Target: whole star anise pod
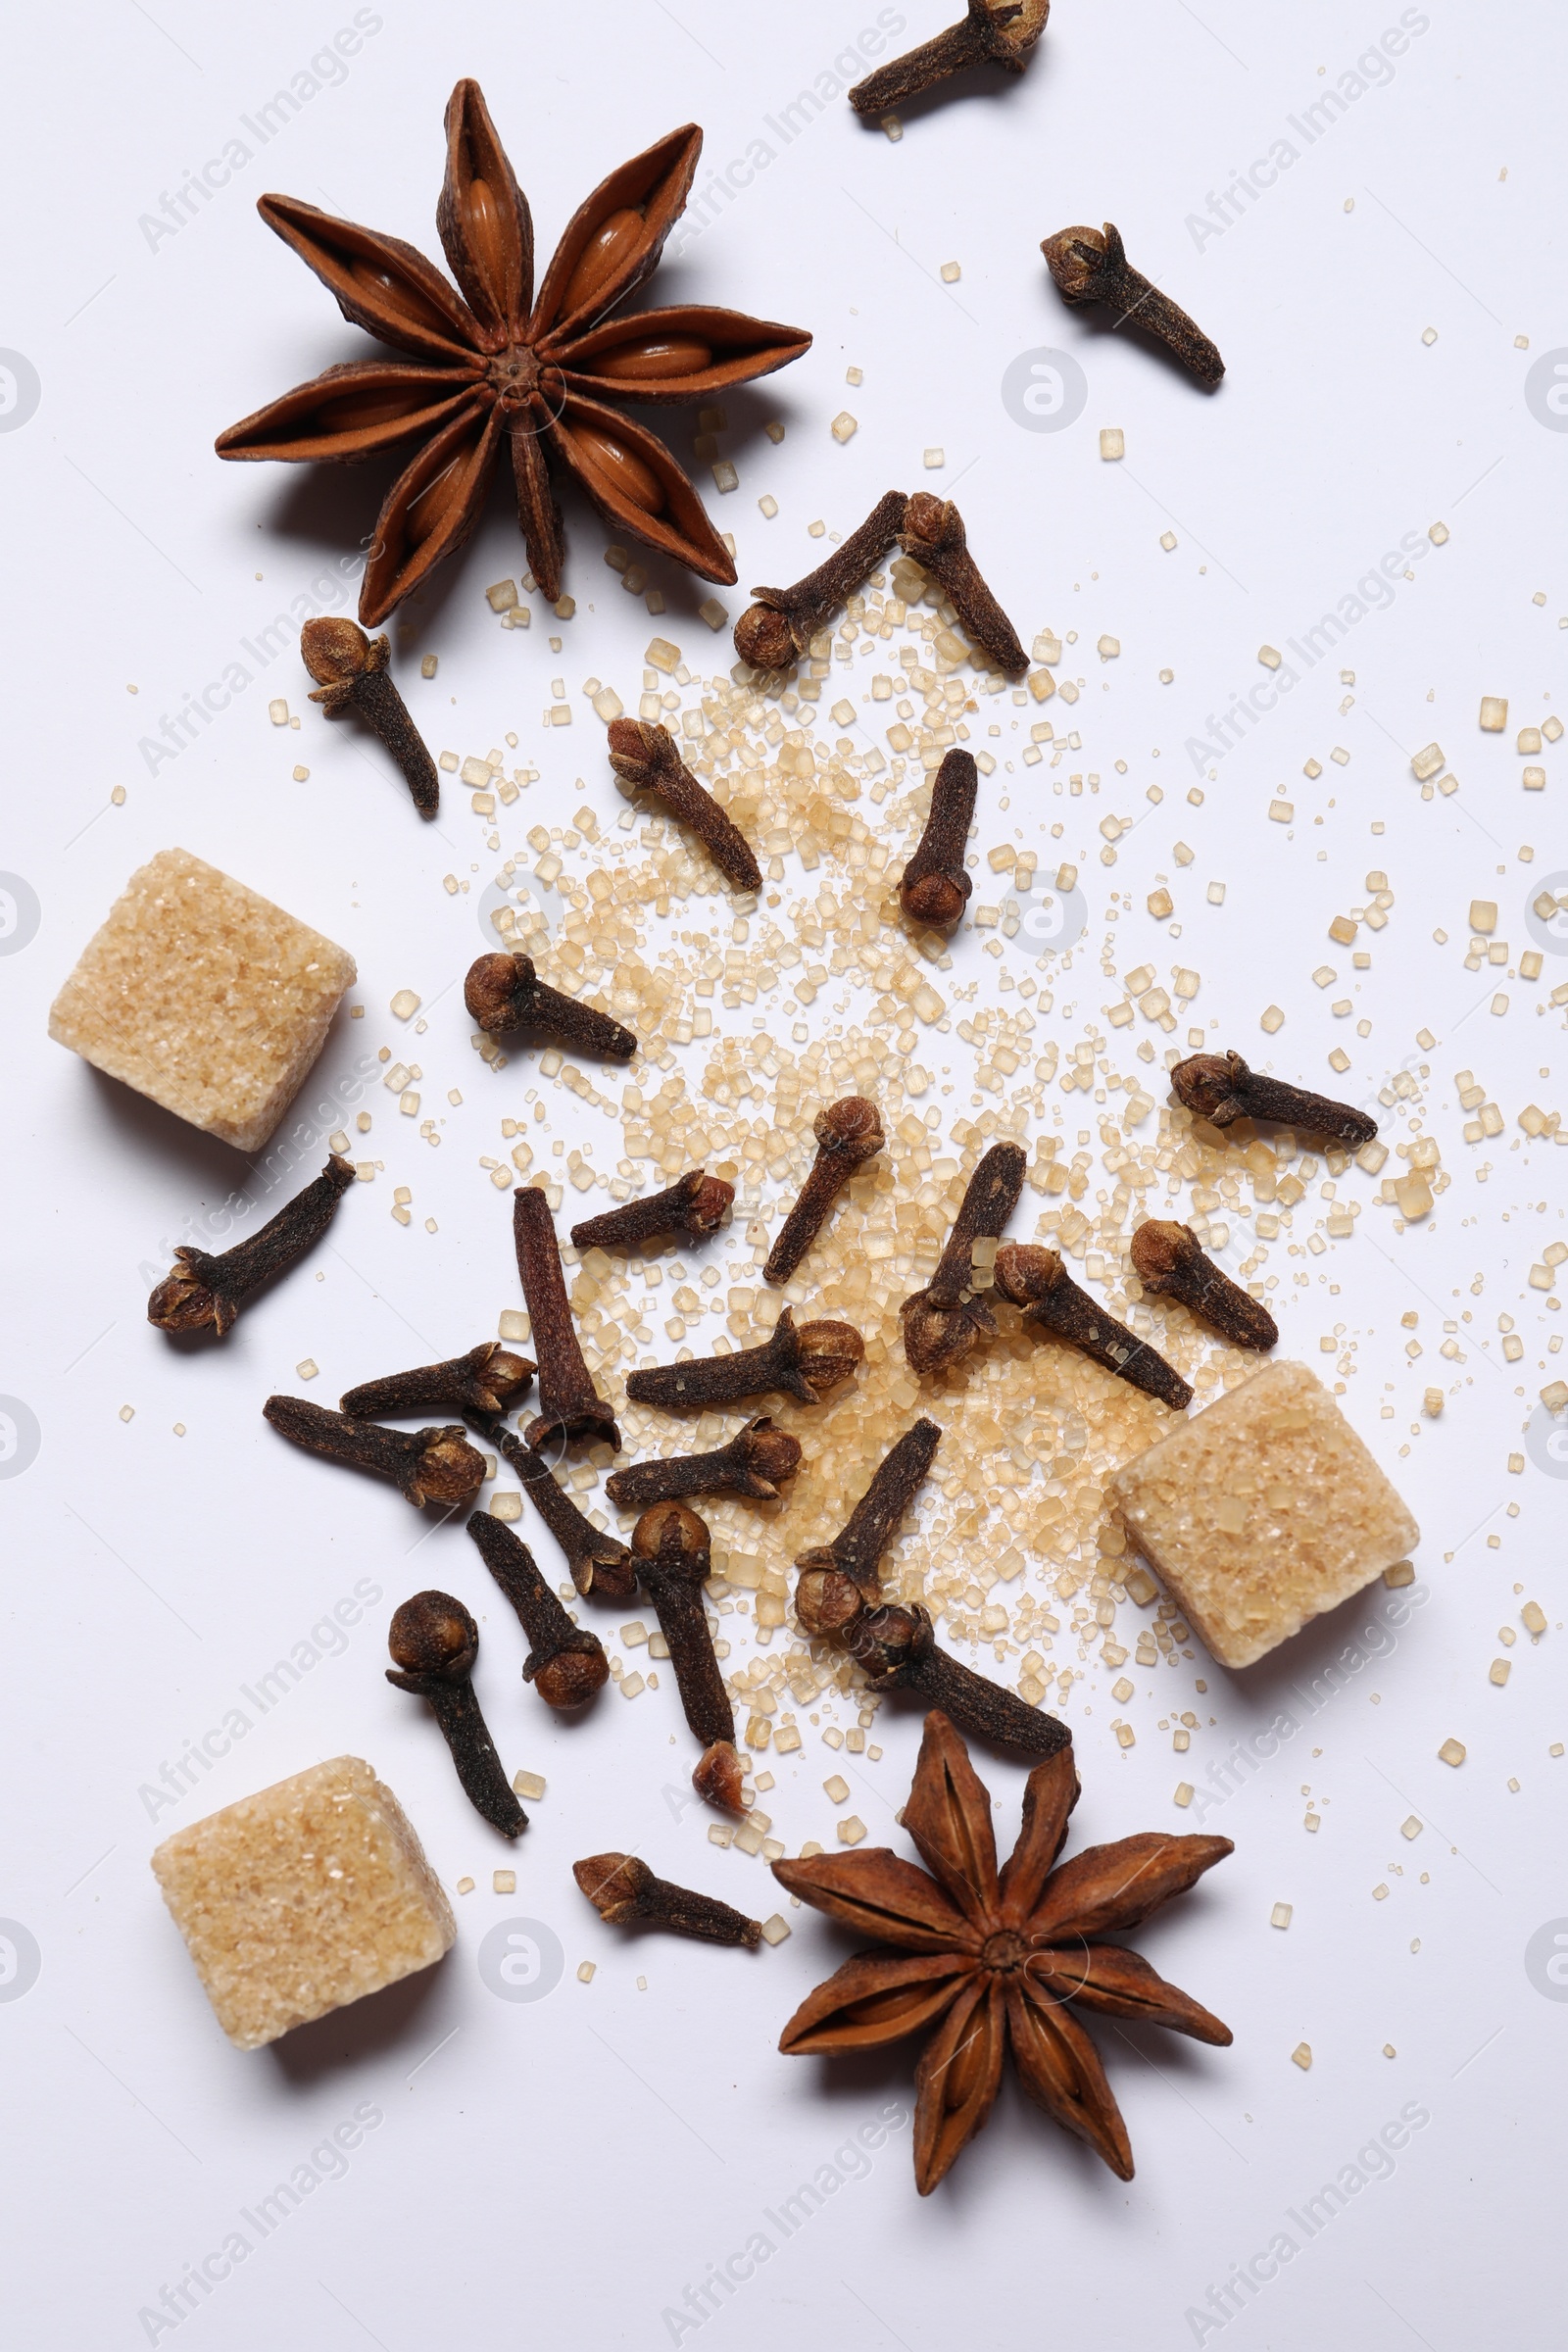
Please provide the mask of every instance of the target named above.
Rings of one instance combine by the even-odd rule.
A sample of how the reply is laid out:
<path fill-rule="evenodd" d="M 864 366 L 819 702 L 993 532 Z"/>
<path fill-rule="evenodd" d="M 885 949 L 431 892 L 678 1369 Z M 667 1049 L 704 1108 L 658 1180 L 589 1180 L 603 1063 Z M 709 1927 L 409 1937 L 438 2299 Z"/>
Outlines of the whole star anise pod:
<path fill-rule="evenodd" d="M 736 569 L 689 479 L 661 440 L 607 403 L 667 403 L 701 401 L 786 365 L 809 348 L 809 334 L 720 308 L 695 304 L 611 318 L 608 314 L 652 273 L 688 195 L 703 142 L 697 125 L 680 127 L 609 175 L 571 218 L 534 299 L 532 219 L 475 81 L 459 82 L 446 109 L 447 162 L 436 225 L 461 295 L 415 247 L 278 194 L 260 198 L 260 215 L 332 291 L 345 317 L 410 359 L 362 362 L 331 368 L 220 434 L 216 447 L 223 459 L 351 463 L 416 439 L 421 444 L 383 501 L 361 592 L 360 618 L 372 628 L 468 536 L 478 519 L 494 466 L 509 446 L 528 562 L 543 596 L 560 597 L 564 540 L 545 452 L 566 468 L 612 526 L 710 580 L 733 584 Z"/>
<path fill-rule="evenodd" d="M 947 1716 L 929 1713 L 913 1784 L 902 1820 L 933 1876 L 886 1849 L 773 1864 L 775 1878 L 802 1899 L 893 1948 L 858 1953 L 808 1996 L 785 2028 L 779 2046 L 785 2054 L 831 2054 L 874 2049 L 915 2032 L 932 2032 L 917 2068 L 914 2158 L 917 2188 L 928 2195 L 989 2117 L 1008 2044 L 1025 2088 L 1055 2122 L 1089 2143 L 1123 2180 L 1134 2171 L 1126 2130 L 1096 2049 L 1067 2004 L 1171 2029 L 1220 2046 L 1232 2042 L 1230 2030 L 1124 1946 L 1091 1939 L 1137 1925 L 1234 1849 L 1226 1838 L 1145 1834 L 1088 1850 L 1054 1868 L 1079 1788 L 1070 1745 L 1035 1769 L 1027 1782 L 1019 1839 L 999 1877 L 989 1796 Z"/>

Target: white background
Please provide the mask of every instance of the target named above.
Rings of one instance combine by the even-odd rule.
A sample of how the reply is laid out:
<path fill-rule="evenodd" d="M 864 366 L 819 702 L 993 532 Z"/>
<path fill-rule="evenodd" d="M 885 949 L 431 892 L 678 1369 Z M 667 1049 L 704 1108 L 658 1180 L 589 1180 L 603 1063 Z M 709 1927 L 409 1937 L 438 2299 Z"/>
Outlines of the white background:
<path fill-rule="evenodd" d="M 787 145 L 764 127 L 875 16 L 871 5 L 386 6 L 358 57 L 177 233 L 153 241 L 142 221 L 351 19 L 349 6 L 217 12 L 163 0 L 14 20 L 5 91 L 6 345 L 38 371 L 37 413 L 0 438 L 6 531 L 7 769 L 0 863 L 38 895 L 37 936 L 0 962 L 7 1114 L 0 1389 L 37 1416 L 38 1458 L 0 1486 L 9 1655 L 0 1911 L 37 1938 L 39 1981 L 0 2009 L 7 2341 L 104 2348 L 149 2340 L 138 2314 L 364 2101 L 385 2120 L 169 2339 L 236 2347 L 843 2342 L 1369 2345 L 1545 2344 L 1561 2324 L 1555 2192 L 1567 2013 L 1526 1974 L 1527 1941 L 1567 1908 L 1558 1619 L 1562 1491 L 1537 1463 L 1511 1477 L 1554 1318 L 1525 1275 L 1561 1223 L 1561 1157 L 1516 1142 L 1523 1105 L 1563 1106 L 1557 947 L 1535 989 L 1461 967 L 1470 899 L 1494 898 L 1515 961 L 1540 881 L 1567 864 L 1561 759 L 1527 799 L 1512 735 L 1562 701 L 1562 439 L 1526 407 L 1527 371 L 1559 344 L 1561 21 L 1544 8 L 1431 5 L 1396 70 L 1309 147 L 1287 127 L 1400 18 L 1397 5 L 1061 4 L 1028 74 L 911 110 L 896 146 L 835 102 Z M 611 1843 L 764 1912 L 762 1865 L 710 1847 L 660 1700 L 560 1727 L 517 1685 L 515 1629 L 490 1612 L 485 1692 L 506 1755 L 551 1779 L 515 1857 L 468 1815 L 434 1735 L 381 1680 L 384 1614 L 414 1581 L 474 1580 L 456 1530 L 421 1534 L 399 1499 L 276 1446 L 256 1404 L 314 1353 L 324 1400 L 367 1372 L 470 1344 L 514 1298 L 505 1204 L 473 1167 L 495 1137 L 454 985 L 477 948 L 476 899 L 443 896 L 441 872 L 489 869 L 462 792 L 422 835 L 369 750 L 320 728 L 291 654 L 154 776 L 137 744 L 369 527 L 377 483 L 218 465 L 214 433 L 314 369 L 367 348 L 252 209 L 273 186 L 436 249 L 442 104 L 460 74 L 480 78 L 549 251 L 571 207 L 618 160 L 690 118 L 720 168 L 765 138 L 773 160 L 659 281 L 655 298 L 725 300 L 814 331 L 808 360 L 728 408 L 740 494 L 709 501 L 748 582 L 806 570 L 811 515 L 848 529 L 888 485 L 951 487 L 1020 631 L 1079 629 L 1086 760 L 1166 788 L 1117 868 L 1137 904 L 1187 840 L 1185 959 L 1203 970 L 1202 1011 L 1249 1054 L 1270 998 L 1290 1013 L 1272 1066 L 1324 1085 L 1330 1045 L 1352 1047 L 1356 1100 L 1414 1062 L 1453 1184 L 1424 1226 L 1397 1235 L 1364 1180 L 1358 1236 L 1282 1290 L 1286 1352 L 1307 1357 L 1340 1320 L 1362 1348 L 1348 1406 L 1420 1518 L 1422 1602 L 1386 1651 L 1207 1823 L 1237 1854 L 1141 1943 L 1237 2029 L 1229 2053 L 1104 2034 L 1140 2169 L 1125 2188 L 1005 2087 L 991 2127 L 929 2203 L 913 2194 L 906 2125 L 788 2241 L 762 2218 L 911 2082 L 908 2051 L 831 2071 L 774 2054 L 781 2022 L 845 1946 L 813 1914 L 759 1957 L 613 1939 L 570 1886 L 569 1860 Z M 468 1088 L 438 1154 L 377 1129 L 388 1171 L 348 1198 L 328 1251 L 246 1316 L 221 1353 L 180 1354 L 146 1327 L 144 1263 L 244 1176 L 237 1161 L 48 1043 L 47 1004 L 132 866 L 177 842 L 350 946 L 368 1020 L 333 1032 L 320 1074 L 394 1037 L 393 989 L 420 991 L 427 1092 Z M 230 2050 L 207 2009 L 146 1865 L 169 1829 L 331 1753 L 366 1754 L 406 1801 L 445 1881 L 474 1872 L 455 1952 L 433 1976 L 258 2055 Z M 593 672 L 635 694 L 647 617 L 601 567 L 602 526 L 570 500 L 567 648 L 496 628 L 478 589 L 522 563 L 503 497 L 426 611 L 441 675 L 418 709 L 434 741 L 480 753 L 514 728 L 544 775 L 502 837 L 616 801 L 579 686 Z M 1047 231 L 1106 218 L 1222 346 L 1230 370 L 1217 398 L 1055 300 L 1037 251 Z M 1409 533 L 1426 552 L 1189 805 L 1186 741 Z M 365 1577 L 382 1589 L 365 1623 L 155 1827 L 137 1791 Z M 1408 2103 L 1431 2121 L 1239 2317 L 1204 2332 L 1186 2314 Z M 1080 1841 L 1170 1823 L 1176 1761 L 1152 1733 L 1119 1758 L 1102 1706 L 1079 1724 Z M 1246 1679 L 1211 1668 L 1194 1780 L 1387 1605 L 1376 1593 Z M 1373 866 L 1396 897 L 1348 1036 L 1309 977 Z M 1085 414 L 1059 434 L 1020 430 L 999 393 L 1008 363 L 1040 346 L 1076 355 L 1091 387 Z M 517 1914 L 560 1936 L 567 1973 L 534 2004 L 492 1998 L 475 1967 L 481 1933 Z M 1300 159 L 1225 233 L 1198 239 L 1186 220 L 1282 135 Z M 894 1839 L 918 1723 L 884 1714 L 888 1760 L 855 1789 L 875 1840 Z M 777 2250 L 701 2328 L 662 2316 L 760 2229 Z M 1451 1084 L 1464 1066 L 1506 1115 L 1480 1187 Z M 822 1834 L 814 1747 L 773 1798 L 780 1836 Z M 1531 1595 L 1553 1624 L 1496 1690 L 1486 1668 Z M 1408 759 L 1436 736 L 1462 789 L 1423 804 Z M 689 587 L 668 579 L 668 633 L 716 667 Z M 1036 768 L 1012 782 L 1028 839 L 1059 813 Z M 536 724 L 560 669 L 576 704 L 569 736 Z M 1009 1838 L 1023 1775 L 982 1760 Z M 1440 1373 L 1454 1389 L 1438 1428 L 1407 1436 Z M 1510 698 L 1508 734 L 1477 732 L 1481 694 Z M 393 1182 L 417 1184 L 413 1235 L 386 1215 Z M 1104 716 L 1094 639 L 1122 641 Z M 1517 1372 L 1498 1359 L 1497 1312 L 1527 1335 Z M 1437 1358 L 1442 1317 L 1462 1311 L 1459 1368 Z M 271 692 L 307 712 L 298 736 L 267 725 Z M 1124 427 L 1126 463 L 1100 464 L 1100 425 Z M 1407 1367 L 1399 1315 L 1415 1308 L 1426 1355 Z M 498 1901 L 489 1870 L 515 1858 L 522 1891 Z M 1079 840 L 1096 923 L 1104 878 Z"/>

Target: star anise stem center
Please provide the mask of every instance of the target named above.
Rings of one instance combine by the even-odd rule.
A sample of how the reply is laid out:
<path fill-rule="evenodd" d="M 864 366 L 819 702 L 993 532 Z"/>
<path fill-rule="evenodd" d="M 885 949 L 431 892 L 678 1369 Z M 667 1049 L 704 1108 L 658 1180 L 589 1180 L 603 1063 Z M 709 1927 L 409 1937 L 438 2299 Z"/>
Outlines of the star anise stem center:
<path fill-rule="evenodd" d="M 1008 1972 L 1018 1969 L 1026 1959 L 1028 1948 L 1023 1937 L 1011 1929 L 1002 1929 L 988 1936 L 981 1949 L 981 1961 L 987 1969 L 997 1972 Z"/>

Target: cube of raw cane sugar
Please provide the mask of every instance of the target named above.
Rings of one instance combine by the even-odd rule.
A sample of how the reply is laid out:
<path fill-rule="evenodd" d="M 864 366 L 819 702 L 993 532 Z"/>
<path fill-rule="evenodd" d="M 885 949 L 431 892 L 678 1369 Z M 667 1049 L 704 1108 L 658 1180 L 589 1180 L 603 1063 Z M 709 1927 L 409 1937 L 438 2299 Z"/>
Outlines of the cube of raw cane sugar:
<path fill-rule="evenodd" d="M 433 1964 L 451 1947 L 457 1934 L 451 1908 L 396 1797 L 361 1759 L 344 1755 L 320 1764 L 174 1833 L 152 1855 L 152 1867 L 222 2029 L 236 2047 L 252 2048 Z"/>
<path fill-rule="evenodd" d="M 1410 1514 L 1329 1393 L 1303 1364 L 1274 1362 L 1121 1468 L 1106 1491 L 1135 1543 L 1219 1663 L 1234 1668 L 1250 1664 L 1414 1550 L 1420 1534 Z"/>
<path fill-rule="evenodd" d="M 246 1152 L 258 1150 L 270 1138 L 319 1054 L 327 1029 L 357 969 L 348 953 L 251 889 L 180 849 L 163 852 L 132 874 L 102 926 L 87 944 L 50 1010 L 49 1035 L 95 1065 L 192 1124 Z"/>

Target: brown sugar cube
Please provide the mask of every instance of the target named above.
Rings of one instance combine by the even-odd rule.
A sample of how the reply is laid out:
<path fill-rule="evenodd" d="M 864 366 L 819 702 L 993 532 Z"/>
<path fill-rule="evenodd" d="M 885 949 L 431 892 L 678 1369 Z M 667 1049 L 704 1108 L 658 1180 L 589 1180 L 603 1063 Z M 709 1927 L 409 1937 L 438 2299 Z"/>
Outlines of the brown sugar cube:
<path fill-rule="evenodd" d="M 265 1145 L 317 1058 L 342 996 L 357 974 L 348 953 L 252 890 L 180 849 L 161 853 L 133 873 L 50 1008 L 49 1034 L 95 1065 L 194 1125 L 247 1152 Z"/>
<path fill-rule="evenodd" d="M 154 1852 L 151 1865 L 220 2022 L 235 2046 L 250 2049 L 433 1964 L 451 1947 L 457 1934 L 450 1906 L 397 1799 L 363 1760 L 345 1755 L 319 1764 L 175 1833 Z"/>
<path fill-rule="evenodd" d="M 1234 1668 L 1251 1664 L 1324 1611 L 1334 1608 L 1415 1549 L 1420 1534 L 1410 1513 L 1332 1397 L 1306 1366 L 1277 1360 L 1116 1471 L 1105 1492 L 1131 1536 L 1219 1664 Z"/>

